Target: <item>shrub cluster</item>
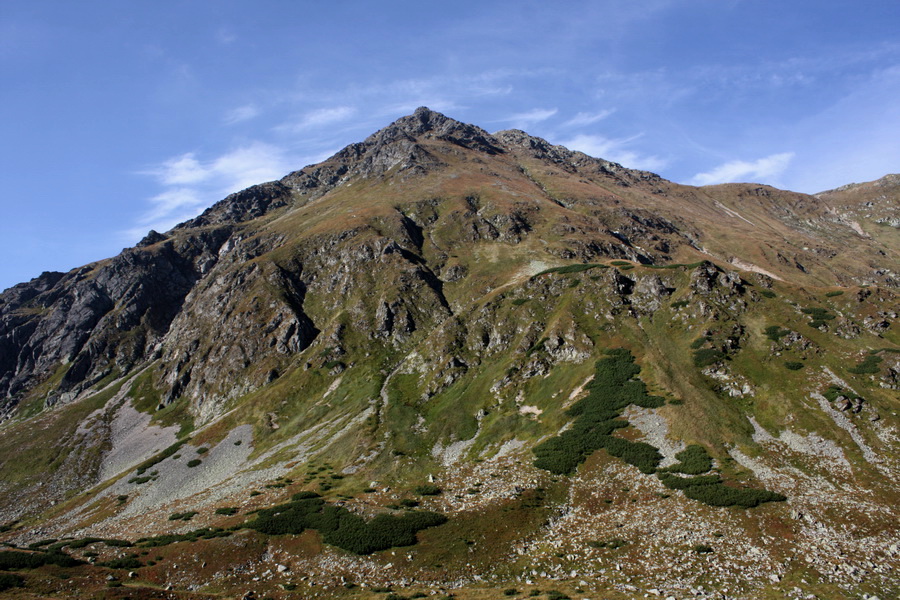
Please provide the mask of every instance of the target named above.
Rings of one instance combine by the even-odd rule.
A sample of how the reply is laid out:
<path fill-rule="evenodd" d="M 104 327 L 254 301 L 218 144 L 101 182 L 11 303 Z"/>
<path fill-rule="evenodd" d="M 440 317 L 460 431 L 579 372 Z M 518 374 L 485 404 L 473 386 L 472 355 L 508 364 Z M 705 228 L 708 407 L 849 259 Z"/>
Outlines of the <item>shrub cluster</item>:
<path fill-rule="evenodd" d="M 182 513 L 174 513 L 169 516 L 168 520 L 172 521 L 179 520 L 186 521 L 190 521 L 197 514 L 197 511 L 189 511 Z"/>
<path fill-rule="evenodd" d="M 61 552 L 36 552 L 32 553 L 17 551 L 4 551 L 0 553 L 0 570 L 6 571 L 10 570 L 27 569 L 34 569 L 49 564 L 56 565 L 62 567 L 73 567 L 83 563 L 66 554 Z"/>
<path fill-rule="evenodd" d="M 770 299 L 775 298 L 776 296 L 775 292 L 765 289 L 763 289 L 758 292 L 763 296 Z"/>
<path fill-rule="evenodd" d="M 694 351 L 693 356 L 694 365 L 699 368 L 703 368 L 714 364 L 723 361 L 726 357 L 725 353 L 715 348 L 701 348 Z"/>
<path fill-rule="evenodd" d="M 766 502 L 785 501 L 786 497 L 780 494 L 766 490 L 741 488 L 736 488 L 724 485 L 718 475 L 703 475 L 695 477 L 685 478 L 665 473 L 659 473 L 658 476 L 663 484 L 670 489 L 682 490 L 686 497 L 699 501 L 712 506 L 738 506 L 746 508 L 754 507 Z"/>
<path fill-rule="evenodd" d="M 826 324 L 827 321 L 834 320 L 836 316 L 829 313 L 827 309 L 815 307 L 801 309 L 803 313 L 811 316 L 812 320 L 809 323 L 810 327 L 819 328 Z"/>
<path fill-rule="evenodd" d="M 680 462 L 665 469 L 665 471 L 694 475 L 705 473 L 712 468 L 712 460 L 704 447 L 699 445 L 694 444 L 689 446 L 684 450 L 676 454 L 675 458 Z"/>
<path fill-rule="evenodd" d="M 440 495 L 442 491 L 440 487 L 432 484 L 424 484 L 416 487 L 414 491 L 417 495 L 428 496 Z"/>
<path fill-rule="evenodd" d="M 547 274 L 555 273 L 562 274 L 569 274 L 581 272 L 596 268 L 608 268 L 607 265 L 594 263 L 587 263 L 581 264 L 579 263 L 546 269 L 532 276 L 532 279 Z"/>
<path fill-rule="evenodd" d="M 185 541 L 195 542 L 200 539 L 208 539 L 220 537 L 229 537 L 234 531 L 220 528 L 201 528 L 182 534 L 167 534 L 156 536 L 141 538 L 137 540 L 136 544 L 142 547 L 156 547 L 165 546 L 173 543 Z"/>
<path fill-rule="evenodd" d="M 876 374 L 880 372 L 879 364 L 884 360 L 879 356 L 872 354 L 868 354 L 864 360 L 854 367 L 847 370 L 851 373 L 858 374 Z"/>
<path fill-rule="evenodd" d="M 398 516 L 382 514 L 367 522 L 361 517 L 342 507 L 328 504 L 319 495 L 309 492 L 302 492 L 293 496 L 291 502 L 259 511 L 255 520 L 247 523 L 247 527 L 268 535 L 298 534 L 307 529 L 316 529 L 325 542 L 357 554 L 367 554 L 392 547 L 413 545 L 416 541 L 416 532 L 446 522 L 446 517 L 440 514 L 424 511 L 409 512 Z"/>
<path fill-rule="evenodd" d="M 572 428 L 533 448 L 536 456 L 535 466 L 559 474 L 570 474 L 594 451 L 604 448 L 612 455 L 636 466 L 646 473 L 654 472 L 662 458 L 655 447 L 641 442 L 633 442 L 611 436 L 615 429 L 628 426 L 628 422 L 618 418 L 624 408 L 631 404 L 649 408 L 655 408 L 663 405 L 665 401 L 660 397 L 648 395 L 645 384 L 636 378 L 641 368 L 634 364 L 634 356 L 626 349 L 607 350 L 607 357 L 596 361 L 595 376 L 588 388 L 590 393 L 571 407 L 566 414 L 576 418 Z"/>
<path fill-rule="evenodd" d="M 772 341 L 779 342 L 780 338 L 792 332 L 788 329 L 782 329 L 777 325 L 773 325 L 768 327 L 764 331 L 766 337 Z"/>
<path fill-rule="evenodd" d="M 19 575 L 11 573 L 0 573 L 0 592 L 17 587 L 24 587 L 24 579 Z"/>
<path fill-rule="evenodd" d="M 133 569 L 140 568 L 144 566 L 137 558 L 136 555 L 130 555 L 125 557 L 115 559 L 108 561 L 96 563 L 99 566 L 115 569 Z"/>
<path fill-rule="evenodd" d="M 143 475 L 143 473 L 177 452 L 188 440 L 186 439 L 175 443 L 153 457 L 142 463 L 137 468 L 136 475 Z"/>

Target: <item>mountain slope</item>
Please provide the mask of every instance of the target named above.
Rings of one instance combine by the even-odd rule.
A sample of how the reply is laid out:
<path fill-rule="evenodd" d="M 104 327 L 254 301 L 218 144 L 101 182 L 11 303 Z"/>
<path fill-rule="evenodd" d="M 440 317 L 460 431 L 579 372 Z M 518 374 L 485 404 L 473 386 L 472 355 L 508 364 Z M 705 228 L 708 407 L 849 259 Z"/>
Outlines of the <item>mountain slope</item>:
<path fill-rule="evenodd" d="M 357 559 L 323 523 L 298 536 L 266 537 L 254 529 L 164 546 L 162 566 L 140 567 L 138 581 L 217 594 L 243 590 L 264 565 L 225 576 L 237 564 L 275 555 L 292 566 L 258 585 L 277 594 L 279 585 L 324 584 L 417 582 L 429 590 L 448 585 L 479 598 L 483 588 L 583 587 L 631 598 L 638 581 L 679 594 L 724 591 L 739 597 L 779 596 L 797 587 L 827 597 L 894 590 L 898 441 L 897 236 L 885 215 L 891 195 L 871 200 L 866 185 L 810 196 L 745 183 L 693 189 L 563 148 L 518 131 L 489 133 L 422 108 L 318 164 L 230 196 L 166 234 L 151 233 L 134 249 L 66 274 L 47 273 L 0 296 L 0 390 L 5 394 L 0 496 L 16 543 L 66 535 L 127 538 L 243 523 L 249 510 L 272 507 L 300 490 L 317 490 L 331 503 L 365 517 L 403 514 L 402 499 L 448 515 L 448 523 L 424 530 L 402 560 L 392 550 Z M 715 500 L 754 496 L 773 500 L 755 508 L 717 508 Z M 673 479 L 690 446 L 695 480 Z M 580 456 L 573 464 L 542 460 L 548 448 Z M 176 569 L 187 552 L 214 565 Z M 603 379 L 615 356 L 625 380 Z M 331 593 L 366 596 L 365 590 L 337 587 Z M 624 404 L 601 394 L 628 389 Z M 96 571 L 87 568 L 80 580 L 88 590 Z M 102 558 L 122 551 L 96 543 Z M 28 585 L 50 585 L 29 574 Z"/>

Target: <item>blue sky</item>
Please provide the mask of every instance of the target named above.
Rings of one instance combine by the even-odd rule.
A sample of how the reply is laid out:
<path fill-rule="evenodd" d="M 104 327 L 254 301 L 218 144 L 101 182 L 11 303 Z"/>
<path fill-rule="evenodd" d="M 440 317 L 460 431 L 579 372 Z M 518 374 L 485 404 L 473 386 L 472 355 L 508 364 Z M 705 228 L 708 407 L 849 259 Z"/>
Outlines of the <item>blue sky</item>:
<path fill-rule="evenodd" d="M 237 1 L 4 0 L 0 6 L 0 191 L 0 290 L 48 270 L 66 270 L 113 255 L 138 241 L 151 227 L 162 231 L 236 190 L 314 163 L 422 105 L 493 131 L 517 127 L 560 144 L 688 184 L 753 181 L 811 193 L 900 171 L 900 3 L 893 0 L 843 2 L 824 0 L 737 0 L 451 1 Z"/>

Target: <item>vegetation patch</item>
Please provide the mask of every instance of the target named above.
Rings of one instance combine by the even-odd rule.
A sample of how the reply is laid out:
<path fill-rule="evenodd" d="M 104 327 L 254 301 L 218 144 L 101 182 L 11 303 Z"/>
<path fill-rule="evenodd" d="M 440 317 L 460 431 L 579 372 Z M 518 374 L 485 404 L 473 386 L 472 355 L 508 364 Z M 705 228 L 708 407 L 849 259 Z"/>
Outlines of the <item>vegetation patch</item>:
<path fill-rule="evenodd" d="M 803 369 L 805 367 L 805 363 L 797 361 L 787 361 L 783 364 L 787 369 L 795 371 Z"/>
<path fill-rule="evenodd" d="M 802 313 L 809 315 L 812 319 L 809 323 L 810 327 L 819 328 L 827 324 L 827 321 L 833 320 L 837 317 L 826 310 L 828 309 L 814 307 L 802 308 Z"/>
<path fill-rule="evenodd" d="M 239 510 L 235 507 L 221 507 L 216 509 L 215 510 L 215 514 L 220 515 L 225 515 L 230 516 L 236 514 Z"/>
<path fill-rule="evenodd" d="M 173 521 L 177 520 L 186 521 L 190 521 L 197 514 L 197 511 L 190 511 L 182 513 L 174 513 L 170 515 L 168 520 Z"/>
<path fill-rule="evenodd" d="M 596 361 L 594 380 L 588 385 L 589 394 L 574 404 L 566 413 L 576 419 L 571 429 L 538 445 L 534 450 L 536 457 L 535 466 L 559 474 L 570 474 L 594 451 L 604 448 L 612 455 L 636 466 L 645 473 L 653 473 L 662 459 L 657 449 L 645 443 L 628 441 L 611 435 L 616 429 L 628 426 L 628 421 L 618 418 L 626 407 L 632 404 L 648 408 L 656 408 L 666 403 L 663 398 L 649 395 L 643 382 L 636 378 L 641 368 L 634 364 L 634 356 L 626 349 L 607 350 L 607 357 Z"/>
<path fill-rule="evenodd" d="M 0 573 L 0 591 L 4 591 L 18 587 L 24 587 L 24 579 L 19 575 L 11 573 Z"/>
<path fill-rule="evenodd" d="M 759 291 L 760 295 L 770 299 L 777 297 L 774 291 L 764 289 Z"/>
<path fill-rule="evenodd" d="M 773 325 L 766 328 L 764 332 L 767 338 L 774 342 L 779 342 L 781 338 L 791 333 L 791 330 L 787 329 L 783 329 L 777 325 Z"/>
<path fill-rule="evenodd" d="M 125 557 L 115 559 L 108 561 L 95 563 L 99 566 L 115 569 L 134 569 L 143 567 L 144 565 L 138 560 L 136 555 L 130 555 Z"/>
<path fill-rule="evenodd" d="M 845 293 L 842 291 L 833 291 L 825 293 L 825 296 L 831 298 L 831 297 L 835 297 L 843 295 Z"/>
<path fill-rule="evenodd" d="M 523 305 L 528 302 L 528 298 L 519 298 L 512 300 L 512 304 L 515 306 L 519 306 Z"/>
<path fill-rule="evenodd" d="M 140 476 L 145 472 L 158 464 L 167 458 L 174 455 L 188 440 L 185 439 L 177 442 L 139 465 L 136 472 Z"/>
<path fill-rule="evenodd" d="M 699 368 L 704 368 L 725 360 L 726 354 L 720 350 L 715 348 L 701 348 L 695 350 L 693 354 L 693 361 L 695 366 Z"/>
<path fill-rule="evenodd" d="M 419 495 L 426 496 L 433 496 L 441 494 L 442 491 L 440 487 L 432 484 L 425 484 L 417 486 L 414 490 L 414 492 Z"/>
<path fill-rule="evenodd" d="M 593 540 L 588 542 L 588 544 L 591 547 L 601 549 L 611 549 L 613 550 L 618 549 L 628 544 L 628 542 L 624 540 L 618 538 L 602 541 Z"/>
<path fill-rule="evenodd" d="M 291 502 L 259 511 L 255 519 L 244 526 L 268 535 L 298 534 L 309 528 L 317 530 L 325 542 L 357 554 L 367 554 L 392 547 L 407 546 L 416 544 L 416 533 L 421 530 L 443 524 L 447 520 L 444 515 L 425 511 L 408 512 L 399 516 L 379 515 L 368 521 L 342 507 L 326 503 L 324 499 L 312 492 L 301 492 L 293 496 Z"/>
<path fill-rule="evenodd" d="M 858 364 L 854 367 L 848 369 L 849 372 L 855 374 L 876 374 L 880 372 L 880 366 L 879 366 L 883 359 L 881 357 L 874 354 L 869 354 Z"/>
<path fill-rule="evenodd" d="M 699 445 L 689 445 L 686 449 L 676 454 L 675 458 L 680 462 L 667 468 L 665 471 L 673 473 L 680 473 L 692 475 L 697 475 L 708 472 L 712 467 L 712 460 L 704 447 Z"/>
<path fill-rule="evenodd" d="M 135 545 L 142 547 L 159 547 L 168 545 L 173 543 L 186 541 L 191 542 L 195 542 L 200 539 L 210 539 L 218 537 L 229 537 L 234 531 L 220 528 L 202 528 L 182 534 L 167 534 L 156 536 L 141 538 L 136 541 Z"/>
<path fill-rule="evenodd" d="M 10 551 L 4 551 L 0 553 L 0 570 L 6 571 L 24 569 L 34 569 L 49 564 L 56 565 L 62 567 L 72 567 L 77 566 L 83 563 L 64 553 L 60 552 L 32 552 Z"/>
<path fill-rule="evenodd" d="M 840 386 L 832 385 L 824 391 L 822 393 L 828 402 L 834 402 L 841 396 L 851 400 L 863 400 L 862 397 Z"/>
<path fill-rule="evenodd" d="M 596 268 L 608 268 L 607 265 L 594 263 L 586 263 L 582 264 L 576 264 L 568 265 L 546 269 L 532 276 L 532 279 L 536 278 L 540 276 L 553 273 L 566 274 L 578 273 L 581 272 Z"/>
<path fill-rule="evenodd" d="M 691 303 L 687 300 L 681 300 L 671 303 L 671 308 L 675 309 L 679 309 L 687 306 Z"/>

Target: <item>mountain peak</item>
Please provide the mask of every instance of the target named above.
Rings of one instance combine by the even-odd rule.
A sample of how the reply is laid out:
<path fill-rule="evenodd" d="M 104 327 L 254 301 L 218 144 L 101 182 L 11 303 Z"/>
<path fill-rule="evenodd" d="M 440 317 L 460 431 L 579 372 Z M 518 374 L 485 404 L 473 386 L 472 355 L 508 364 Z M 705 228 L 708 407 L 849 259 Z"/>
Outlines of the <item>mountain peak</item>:
<path fill-rule="evenodd" d="M 445 141 L 471 149 L 478 150 L 492 154 L 501 154 L 503 150 L 489 133 L 477 126 L 461 122 L 423 106 L 418 108 L 411 114 L 400 118 L 367 138 L 364 143 L 380 145 L 387 144 L 401 140 L 412 140 L 435 139 Z"/>

